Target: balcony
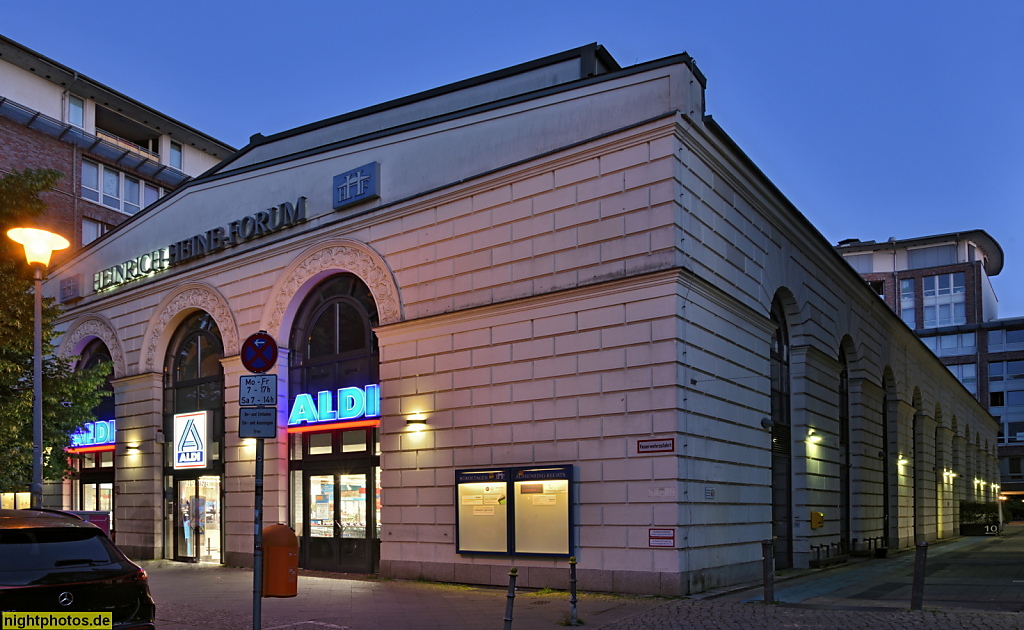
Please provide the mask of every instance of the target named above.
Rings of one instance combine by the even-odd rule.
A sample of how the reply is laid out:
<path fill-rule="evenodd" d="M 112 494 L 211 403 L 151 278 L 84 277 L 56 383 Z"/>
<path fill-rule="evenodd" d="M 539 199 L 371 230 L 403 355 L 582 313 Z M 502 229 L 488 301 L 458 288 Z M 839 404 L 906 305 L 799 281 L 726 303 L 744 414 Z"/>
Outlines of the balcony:
<path fill-rule="evenodd" d="M 176 188 L 191 178 L 180 170 L 160 163 L 157 155 L 136 144 L 100 130 L 100 136 L 89 134 L 80 128 L 57 120 L 0 96 L 0 115 L 24 126 L 62 141 L 78 146 L 90 155 L 108 160 L 123 168 L 130 169 L 155 180 L 170 188 Z"/>

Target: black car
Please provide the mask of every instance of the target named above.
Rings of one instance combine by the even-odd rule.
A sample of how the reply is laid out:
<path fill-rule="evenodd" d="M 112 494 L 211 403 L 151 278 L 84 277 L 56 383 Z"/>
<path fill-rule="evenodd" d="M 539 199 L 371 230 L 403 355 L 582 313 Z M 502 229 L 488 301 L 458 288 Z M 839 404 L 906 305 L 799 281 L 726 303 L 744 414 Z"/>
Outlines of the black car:
<path fill-rule="evenodd" d="M 0 509 L 0 611 L 74 613 L 111 612 L 115 630 L 154 630 L 155 606 L 150 593 L 146 572 L 127 558 L 100 528 L 72 514 L 57 511 Z"/>

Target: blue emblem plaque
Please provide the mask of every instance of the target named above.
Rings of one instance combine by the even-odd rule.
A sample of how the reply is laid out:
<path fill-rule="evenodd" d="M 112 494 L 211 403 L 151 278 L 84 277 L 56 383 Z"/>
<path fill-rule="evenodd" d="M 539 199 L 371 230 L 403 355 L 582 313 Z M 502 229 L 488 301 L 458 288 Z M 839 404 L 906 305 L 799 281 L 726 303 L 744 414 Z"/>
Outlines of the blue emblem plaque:
<path fill-rule="evenodd" d="M 380 163 L 376 162 L 368 164 L 338 175 L 333 178 L 333 209 L 339 210 L 355 204 L 380 197 L 379 186 Z"/>

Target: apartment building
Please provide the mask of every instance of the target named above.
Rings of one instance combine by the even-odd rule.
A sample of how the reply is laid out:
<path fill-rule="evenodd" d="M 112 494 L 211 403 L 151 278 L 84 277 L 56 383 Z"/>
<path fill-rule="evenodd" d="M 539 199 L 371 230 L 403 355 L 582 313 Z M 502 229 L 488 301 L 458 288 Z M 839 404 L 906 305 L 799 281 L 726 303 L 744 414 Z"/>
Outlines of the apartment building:
<path fill-rule="evenodd" d="M 1024 339 L 1024 317 L 999 318 L 997 297 L 990 280 L 1004 268 L 1004 253 L 997 241 L 983 230 L 970 231 L 879 242 L 851 239 L 838 243 L 837 250 L 880 296 L 941 360 L 969 392 L 988 408 L 1000 425 L 998 437 L 1001 485 L 1003 494 L 1024 493 Z"/>
<path fill-rule="evenodd" d="M 70 251 L 56 253 L 56 260 L 102 236 L 105 232 L 234 153 L 234 148 L 60 63 L 0 35 L 0 174 L 31 168 L 53 168 L 65 174 L 54 190 L 44 196 L 50 209 L 41 226 L 61 234 L 73 244 Z"/>

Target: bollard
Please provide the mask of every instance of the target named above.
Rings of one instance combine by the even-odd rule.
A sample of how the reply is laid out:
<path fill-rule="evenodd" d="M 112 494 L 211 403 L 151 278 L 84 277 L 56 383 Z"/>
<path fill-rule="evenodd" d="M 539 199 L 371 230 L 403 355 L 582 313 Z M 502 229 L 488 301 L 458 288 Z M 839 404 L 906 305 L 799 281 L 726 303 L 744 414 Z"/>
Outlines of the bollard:
<path fill-rule="evenodd" d="M 774 603 L 774 571 L 773 542 L 770 540 L 762 541 L 763 563 L 764 603 Z"/>
<path fill-rule="evenodd" d="M 578 626 L 577 609 L 577 592 L 576 587 L 577 583 L 576 572 L 576 567 L 577 561 L 574 555 L 569 559 L 570 569 L 570 601 L 571 609 L 570 626 Z"/>
<path fill-rule="evenodd" d="M 504 630 L 511 630 L 512 626 L 512 620 L 513 606 L 515 595 L 515 585 L 517 574 L 517 570 L 514 566 L 509 573 L 509 591 L 507 597 L 507 601 L 506 612 L 504 620 L 505 621 Z"/>
<path fill-rule="evenodd" d="M 928 544 L 926 541 L 917 541 L 916 546 L 913 580 L 911 599 L 911 610 L 922 610 L 924 591 L 924 587 L 926 560 Z"/>

